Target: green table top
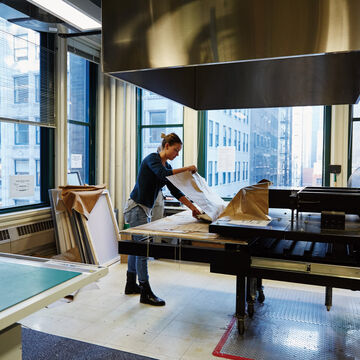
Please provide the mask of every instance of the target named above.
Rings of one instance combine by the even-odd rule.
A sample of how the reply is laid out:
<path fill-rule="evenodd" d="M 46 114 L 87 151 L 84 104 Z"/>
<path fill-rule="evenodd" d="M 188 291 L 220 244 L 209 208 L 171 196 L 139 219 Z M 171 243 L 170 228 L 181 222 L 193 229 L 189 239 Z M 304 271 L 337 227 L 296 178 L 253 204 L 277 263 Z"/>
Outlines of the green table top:
<path fill-rule="evenodd" d="M 35 266 L 5 262 L 0 261 L 0 312 L 10 307 L 34 296 L 49 289 L 81 274 L 82 273 Z"/>

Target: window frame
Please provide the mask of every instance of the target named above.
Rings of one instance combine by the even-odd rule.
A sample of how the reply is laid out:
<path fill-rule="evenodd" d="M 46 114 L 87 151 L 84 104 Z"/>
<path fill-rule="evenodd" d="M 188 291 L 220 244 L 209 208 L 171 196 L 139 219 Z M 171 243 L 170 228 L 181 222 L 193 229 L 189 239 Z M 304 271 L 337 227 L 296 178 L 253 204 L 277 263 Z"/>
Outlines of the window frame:
<path fill-rule="evenodd" d="M 142 161 L 143 155 L 143 129 L 169 128 L 181 128 L 183 135 L 184 133 L 184 106 L 182 107 L 183 111 L 183 121 L 181 124 L 177 123 L 172 123 L 153 125 L 143 125 L 142 122 L 143 109 L 142 105 L 143 97 L 143 89 L 136 87 L 136 119 L 137 125 L 136 123 L 137 141 L 136 146 L 137 150 L 136 155 L 136 160 L 137 164 L 136 169 L 136 176 L 140 168 L 140 165 Z M 184 160 L 183 156 L 183 152 L 181 152 L 182 164 Z M 152 112 L 160 112 L 155 110 Z"/>
<path fill-rule="evenodd" d="M 55 184 L 55 180 L 54 176 L 55 172 L 54 164 L 55 152 L 55 129 L 50 127 L 45 127 L 38 124 L 28 124 L 39 128 L 40 140 L 40 154 L 40 201 L 35 204 L 28 204 L 16 205 L 0 208 L 0 214 L 7 214 L 21 211 L 38 209 L 50 206 L 48 190 L 54 188 Z M 48 33 L 40 33 L 40 47 L 45 49 L 44 56 L 40 56 L 40 69 L 39 73 L 41 77 L 40 86 L 40 115 L 53 112 L 54 106 L 54 97 L 47 97 L 48 91 L 53 91 L 55 84 L 55 35 Z M 41 174 L 46 174 L 46 176 L 41 176 Z"/>
<path fill-rule="evenodd" d="M 331 137 L 331 106 L 324 106 L 323 129 L 323 139 L 322 184 L 321 186 L 330 186 L 330 173 L 329 173 Z M 207 128 L 208 116 L 207 111 L 203 110 L 198 112 L 198 127 L 199 139 L 198 170 L 199 174 L 205 178 L 207 174 L 207 155 L 206 151 L 207 147 Z M 239 162 L 237 169 L 237 173 L 241 178 L 237 180 L 249 178 L 249 164 L 245 165 Z M 247 136 L 245 144 L 242 146 L 241 136 L 243 132 L 238 131 L 238 139 L 237 143 L 238 147 L 238 151 L 242 152 L 244 146 L 245 148 L 245 152 L 249 152 L 249 135 Z M 225 176 L 226 180 L 226 173 L 219 173 L 219 186 L 227 183 L 222 181 Z M 244 119 L 244 123 L 249 124 L 248 118 L 249 117 L 246 113 L 246 119 Z M 224 198 L 224 200 L 231 200 L 227 198 Z M 218 122 L 214 121 L 215 125 Z"/>
<path fill-rule="evenodd" d="M 97 95 L 98 73 L 98 65 L 94 63 L 83 57 L 84 60 L 86 60 L 87 72 L 88 76 L 86 90 L 86 97 L 87 101 L 86 108 L 89 110 L 85 112 L 85 117 L 84 121 L 77 120 L 71 119 L 67 117 L 67 124 L 82 126 L 88 129 L 88 143 L 86 149 L 86 155 L 88 158 L 88 169 L 84 169 L 88 173 L 89 179 L 89 184 L 95 184 L 95 165 L 96 147 L 95 143 L 96 139 L 96 121 L 97 103 L 96 99 Z M 81 56 L 72 52 L 68 50 L 67 52 L 75 55 L 81 57 Z M 81 179 L 85 183 L 86 179 Z"/>

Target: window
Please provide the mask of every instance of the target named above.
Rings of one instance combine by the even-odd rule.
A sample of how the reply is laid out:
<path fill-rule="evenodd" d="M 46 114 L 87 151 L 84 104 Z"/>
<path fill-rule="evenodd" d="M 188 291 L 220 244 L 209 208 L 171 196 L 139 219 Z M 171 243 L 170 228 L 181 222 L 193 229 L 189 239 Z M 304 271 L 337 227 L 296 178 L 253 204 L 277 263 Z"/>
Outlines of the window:
<path fill-rule="evenodd" d="M 15 141 L 13 142 L 17 145 L 28 145 L 29 143 L 29 125 L 23 124 L 15 124 L 14 127 L 15 131 L 14 135 Z"/>
<path fill-rule="evenodd" d="M 38 102 L 40 101 L 40 75 L 36 74 L 34 79 L 35 81 L 35 101 Z"/>
<path fill-rule="evenodd" d="M 213 145 L 213 121 L 209 120 L 209 146 L 212 147 Z"/>
<path fill-rule="evenodd" d="M 4 56 L 0 58 L 0 78 L 3 84 L 1 91 L 0 111 L 1 145 L 0 153 L 2 161 L 1 166 L 1 176 L 3 180 L 0 187 L 0 213 L 21 210 L 15 206 L 26 206 L 30 208 L 48 206 L 48 189 L 54 187 L 53 178 L 53 138 L 54 130 L 49 127 L 39 127 L 44 124 L 50 126 L 54 124 L 54 63 L 55 35 L 46 33 L 40 33 L 17 25 L 0 18 L 0 39 Z M 11 186 L 13 181 L 18 181 L 14 176 L 26 176 L 22 181 L 35 185 L 28 187 L 26 194 L 14 192 L 15 187 Z M 45 80 L 42 85 L 43 97 L 39 98 L 40 88 L 40 77 Z M 41 178 L 41 168 L 48 169 L 45 177 Z M 36 58 L 35 48 L 39 54 Z"/>
<path fill-rule="evenodd" d="M 14 174 L 17 175 L 28 175 L 29 173 L 29 160 L 27 159 L 15 159 L 14 162 Z"/>
<path fill-rule="evenodd" d="M 213 174 L 213 162 L 211 161 L 208 162 L 208 167 L 207 182 L 210 187 L 212 186 Z"/>
<path fill-rule="evenodd" d="M 40 127 L 36 126 L 38 127 L 35 127 L 35 142 L 38 146 L 40 143 Z"/>
<path fill-rule="evenodd" d="M 14 36 L 14 59 L 15 61 L 28 60 L 28 34 L 22 34 Z"/>
<path fill-rule="evenodd" d="M 149 124 L 152 125 L 161 125 L 165 123 L 166 123 L 166 111 L 149 111 Z M 159 128 L 153 127 L 155 128 L 151 128 L 149 142 L 154 144 L 154 143 L 158 144 L 159 143 L 159 139 L 161 139 L 161 128 Z"/>
<path fill-rule="evenodd" d="M 29 79 L 28 75 L 24 75 L 22 76 L 14 76 L 14 103 L 18 104 L 23 103 L 28 103 L 28 83 Z"/>
<path fill-rule="evenodd" d="M 215 124 L 215 147 L 218 147 L 219 145 L 219 124 L 217 121 Z"/>
<path fill-rule="evenodd" d="M 157 151 L 162 142 L 161 133 L 169 134 L 173 132 L 177 134 L 182 141 L 183 137 L 183 113 L 184 109 L 182 105 L 145 90 L 138 89 L 138 101 L 142 110 L 142 111 L 138 113 L 139 134 L 138 135 L 140 152 L 138 154 L 138 165 L 140 165 L 142 159 L 149 154 Z M 170 163 L 173 168 L 178 168 L 183 166 L 183 151 L 181 151 L 179 155 L 172 161 Z"/>
<path fill-rule="evenodd" d="M 78 171 L 82 182 L 88 184 L 93 184 L 95 180 L 94 168 L 95 152 L 95 142 L 94 125 L 96 109 L 95 106 L 96 102 L 95 81 L 97 70 L 97 65 L 83 58 L 72 53 L 68 52 L 68 83 L 67 106 L 68 128 L 68 172 Z"/>
<path fill-rule="evenodd" d="M 218 194 L 225 198 L 232 198 L 242 187 L 256 183 L 264 178 L 270 180 L 274 185 L 283 187 L 318 186 L 325 183 L 322 172 L 323 166 L 323 133 L 325 106 L 309 106 L 306 107 L 268 108 L 254 109 L 237 109 L 231 111 L 232 117 L 228 116 L 228 111 L 218 110 L 207 111 L 203 119 L 210 118 L 215 124 L 215 137 L 216 135 L 216 122 L 222 130 L 222 145 L 227 146 L 235 145 L 235 152 L 234 165 L 223 171 L 223 167 L 217 164 L 217 169 L 221 168 L 222 176 L 221 184 L 215 187 Z M 207 143 L 205 158 L 209 161 L 218 161 L 221 148 L 211 147 Z M 359 146 L 358 166 L 360 167 L 360 145 Z M 356 143 L 360 144 L 360 126 L 359 127 L 359 139 Z M 203 137 L 208 140 L 208 135 Z"/>
<path fill-rule="evenodd" d="M 218 167 L 218 163 L 217 161 L 213 162 L 215 163 L 215 170 L 214 168 L 215 176 L 215 186 L 217 186 L 219 181 Z"/>
<path fill-rule="evenodd" d="M 35 161 L 36 165 L 36 186 L 40 186 L 40 160 L 36 159 Z"/>

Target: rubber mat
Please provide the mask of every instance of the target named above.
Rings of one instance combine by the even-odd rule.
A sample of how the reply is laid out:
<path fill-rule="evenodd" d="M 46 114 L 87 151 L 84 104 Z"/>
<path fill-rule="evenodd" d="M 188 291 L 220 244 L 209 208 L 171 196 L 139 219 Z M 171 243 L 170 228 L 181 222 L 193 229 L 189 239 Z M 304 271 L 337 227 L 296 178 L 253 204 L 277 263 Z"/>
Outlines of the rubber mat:
<path fill-rule="evenodd" d="M 360 359 L 360 304 L 360 293 L 337 289 L 333 296 L 333 305 L 330 311 L 326 310 L 324 303 L 325 299 L 325 293 L 308 291 L 304 291 L 297 289 L 274 287 L 265 287 L 266 301 L 262 304 L 256 304 L 253 319 L 245 319 L 245 334 L 239 335 L 237 328 L 237 322 L 234 317 L 213 353 L 214 356 L 232 359 L 277 360 L 282 359 L 331 360 L 335 359 L 348 360 Z"/>
<path fill-rule="evenodd" d="M 82 273 L 28 265 L 5 262 L 3 264 L 0 260 L 0 282 L 1 286 L 0 297 L 0 311 L 1 311 L 32 297 L 40 293 L 64 282 L 72 278 L 81 274 Z"/>

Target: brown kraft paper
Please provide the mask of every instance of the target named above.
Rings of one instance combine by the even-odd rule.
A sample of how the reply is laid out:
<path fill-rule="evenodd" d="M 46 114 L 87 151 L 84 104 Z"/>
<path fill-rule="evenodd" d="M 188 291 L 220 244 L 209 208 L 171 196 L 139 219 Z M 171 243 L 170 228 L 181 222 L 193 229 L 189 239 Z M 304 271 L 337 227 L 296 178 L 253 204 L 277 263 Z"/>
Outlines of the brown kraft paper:
<path fill-rule="evenodd" d="M 230 220 L 271 220 L 268 215 L 269 207 L 268 187 L 272 184 L 270 181 L 264 179 L 256 184 L 242 188 L 230 202 L 225 209 L 220 215 L 219 218 L 226 218 Z"/>

